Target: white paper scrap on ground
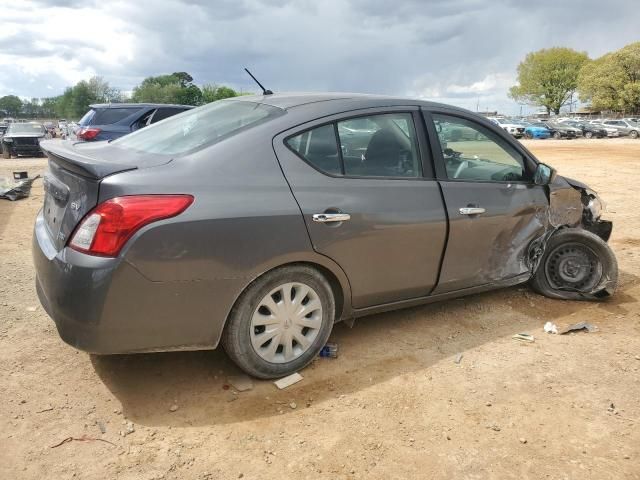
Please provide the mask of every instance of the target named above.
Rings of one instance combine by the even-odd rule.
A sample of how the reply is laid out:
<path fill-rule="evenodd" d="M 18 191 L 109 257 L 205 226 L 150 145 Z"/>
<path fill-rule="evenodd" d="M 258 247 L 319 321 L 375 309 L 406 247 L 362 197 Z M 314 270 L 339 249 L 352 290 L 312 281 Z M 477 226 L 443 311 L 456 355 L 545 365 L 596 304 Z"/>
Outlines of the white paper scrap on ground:
<path fill-rule="evenodd" d="M 275 385 L 280 389 L 284 389 L 302 380 L 303 378 L 299 373 L 295 373 L 285 377 L 284 377 L 274 382 Z"/>

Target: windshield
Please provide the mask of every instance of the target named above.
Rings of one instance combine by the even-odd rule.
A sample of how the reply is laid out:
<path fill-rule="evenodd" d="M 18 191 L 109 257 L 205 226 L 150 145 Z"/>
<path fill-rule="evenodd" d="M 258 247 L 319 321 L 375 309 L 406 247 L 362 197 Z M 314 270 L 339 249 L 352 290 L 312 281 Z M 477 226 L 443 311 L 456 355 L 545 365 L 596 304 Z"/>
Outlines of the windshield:
<path fill-rule="evenodd" d="M 172 116 L 155 124 L 113 141 L 114 145 L 147 153 L 151 153 L 172 155 L 188 153 L 212 144 L 222 138 L 237 133 L 242 130 L 271 119 L 285 113 L 282 109 L 268 105 L 245 101 L 229 100 L 222 100 Z"/>
<path fill-rule="evenodd" d="M 25 123 L 12 123 L 8 129 L 7 134 L 26 134 L 41 135 L 45 134 L 43 126 L 39 124 Z"/>

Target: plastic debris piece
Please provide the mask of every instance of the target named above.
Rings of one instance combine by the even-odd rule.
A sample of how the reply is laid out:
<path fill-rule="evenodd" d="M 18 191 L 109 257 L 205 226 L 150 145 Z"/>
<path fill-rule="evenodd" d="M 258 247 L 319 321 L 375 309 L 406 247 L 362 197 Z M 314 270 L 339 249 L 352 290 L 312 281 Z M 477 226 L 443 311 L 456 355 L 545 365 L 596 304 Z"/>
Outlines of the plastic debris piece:
<path fill-rule="evenodd" d="M 333 358 L 337 358 L 338 354 L 338 344 L 329 342 L 325 344 L 325 345 L 321 350 L 319 354 L 320 357 Z"/>
<path fill-rule="evenodd" d="M 546 333 L 557 334 L 558 334 L 558 330 L 556 325 L 554 323 L 550 322 L 546 322 L 544 326 L 544 330 Z"/>
<path fill-rule="evenodd" d="M 245 375 L 237 375 L 235 376 L 231 376 L 227 378 L 229 384 L 233 386 L 238 392 L 242 392 L 247 391 L 253 389 L 253 381 L 249 376 Z"/>
<path fill-rule="evenodd" d="M 585 330 L 589 333 L 593 333 L 598 331 L 598 327 L 594 325 L 587 322 L 581 322 L 574 324 L 563 329 L 559 332 L 562 336 L 567 333 L 576 331 Z"/>
<path fill-rule="evenodd" d="M 535 342 L 535 338 L 531 335 L 527 333 L 519 333 L 515 335 L 514 334 L 512 338 L 520 341 L 532 343 Z"/>
<path fill-rule="evenodd" d="M 464 355 L 462 353 L 458 353 L 455 358 L 454 361 L 456 364 L 460 364 L 462 360 Z"/>
<path fill-rule="evenodd" d="M 6 177 L 0 177 L 0 199 L 7 199 L 11 201 L 14 201 L 19 199 L 28 197 L 31 191 L 32 183 L 41 175 L 37 175 L 36 177 L 29 179 L 14 180 Z"/>
<path fill-rule="evenodd" d="M 296 373 L 290 375 L 282 378 L 274 382 L 277 388 L 282 390 L 302 380 L 304 378 L 300 374 L 296 372 Z"/>

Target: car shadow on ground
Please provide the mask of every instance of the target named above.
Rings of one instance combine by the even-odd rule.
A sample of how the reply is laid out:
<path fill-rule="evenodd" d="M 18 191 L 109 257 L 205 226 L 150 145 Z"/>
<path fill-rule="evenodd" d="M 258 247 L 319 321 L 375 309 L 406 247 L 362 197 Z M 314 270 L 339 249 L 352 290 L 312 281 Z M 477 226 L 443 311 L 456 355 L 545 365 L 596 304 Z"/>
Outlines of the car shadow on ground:
<path fill-rule="evenodd" d="M 92 356 L 91 361 L 100 378 L 122 405 L 125 416 L 140 425 L 181 427 L 231 423 L 295 412 L 288 406 L 292 402 L 301 408 L 364 389 L 406 374 L 425 369 L 447 358 L 490 342 L 522 332 L 541 334 L 545 321 L 567 320 L 581 321 L 579 313 L 588 307 L 602 310 L 602 316 L 625 314 L 628 304 L 637 302 L 637 298 L 626 293 L 640 283 L 639 277 L 624 273 L 621 277 L 621 287 L 613 298 L 600 303 L 553 300 L 539 296 L 525 287 L 516 287 L 472 296 L 461 299 L 371 316 L 357 321 L 353 329 L 342 323 L 335 326 L 331 340 L 339 344 L 339 357 L 335 359 L 319 358 L 303 371 L 304 381 L 280 391 L 269 381 L 254 380 L 254 389 L 239 394 L 229 387 L 227 378 L 240 373 L 220 348 L 216 351 L 184 352 L 105 356 Z M 170 411 L 174 404 L 179 409 Z"/>

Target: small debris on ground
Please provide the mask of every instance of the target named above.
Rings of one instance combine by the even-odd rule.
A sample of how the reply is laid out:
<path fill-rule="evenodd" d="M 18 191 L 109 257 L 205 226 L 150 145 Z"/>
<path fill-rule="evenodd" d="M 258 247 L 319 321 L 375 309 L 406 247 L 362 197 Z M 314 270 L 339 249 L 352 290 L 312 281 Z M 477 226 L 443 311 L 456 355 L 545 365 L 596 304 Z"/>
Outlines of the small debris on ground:
<path fill-rule="evenodd" d="M 176 404 L 172 404 L 169 408 L 169 409 L 170 412 L 174 412 L 178 410 L 179 408 L 180 407 Z"/>
<path fill-rule="evenodd" d="M 514 334 L 512 338 L 517 340 L 530 343 L 535 342 L 535 338 L 531 335 L 527 333 L 519 333 L 515 335 Z"/>
<path fill-rule="evenodd" d="M 238 392 L 242 392 L 252 390 L 254 385 L 252 379 L 247 375 L 237 375 L 228 377 L 228 383 L 234 387 Z"/>
<path fill-rule="evenodd" d="M 563 335 L 570 332 L 585 330 L 589 333 L 593 333 L 598 331 L 598 327 L 594 325 L 587 322 L 580 322 L 569 326 L 563 329 L 559 333 Z"/>
<path fill-rule="evenodd" d="M 289 406 L 291 409 L 295 409 L 297 408 L 297 404 L 295 402 L 291 402 L 290 404 L 289 402 Z"/>
<path fill-rule="evenodd" d="M 325 345 L 321 350 L 319 354 L 320 357 L 331 358 L 337 358 L 338 354 L 338 344 L 329 342 L 325 344 Z"/>
<path fill-rule="evenodd" d="M 556 325 L 554 323 L 550 322 L 546 322 L 544 326 L 544 330 L 546 333 L 557 334 L 558 334 L 558 330 Z"/>
<path fill-rule="evenodd" d="M 278 389 L 284 389 L 302 380 L 304 378 L 300 374 L 296 372 L 296 373 L 290 375 L 273 382 Z"/>
<path fill-rule="evenodd" d="M 460 364 L 462 360 L 463 356 L 463 354 L 462 353 L 458 353 L 455 358 L 454 361 L 456 364 Z"/>
<path fill-rule="evenodd" d="M 135 432 L 135 427 L 133 423 L 129 421 L 125 421 L 124 424 L 124 429 L 120 431 L 120 435 L 124 437 L 131 434 Z"/>
<path fill-rule="evenodd" d="M 71 436 L 64 439 L 58 443 L 52 446 L 49 447 L 52 448 L 56 448 L 66 443 L 68 443 L 74 441 L 99 441 L 110 444 L 111 445 L 115 447 L 116 445 L 113 443 L 105 439 L 89 437 L 85 435 L 81 436 L 83 437 L 71 437 Z"/>
<path fill-rule="evenodd" d="M 520 443 L 525 444 L 527 443 L 527 439 L 521 437 L 520 440 L 519 438 Z"/>

